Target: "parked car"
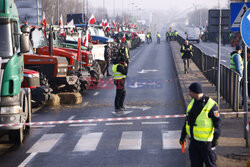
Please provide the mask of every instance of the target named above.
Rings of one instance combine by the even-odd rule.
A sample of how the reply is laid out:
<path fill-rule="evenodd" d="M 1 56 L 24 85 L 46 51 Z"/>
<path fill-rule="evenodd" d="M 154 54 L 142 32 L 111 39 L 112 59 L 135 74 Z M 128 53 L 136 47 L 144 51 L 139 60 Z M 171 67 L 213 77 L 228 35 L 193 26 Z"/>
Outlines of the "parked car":
<path fill-rule="evenodd" d="M 187 29 L 185 33 L 186 35 L 186 39 L 190 41 L 196 41 L 198 44 L 200 41 L 200 29 L 197 27 L 191 27 L 187 28 Z"/>

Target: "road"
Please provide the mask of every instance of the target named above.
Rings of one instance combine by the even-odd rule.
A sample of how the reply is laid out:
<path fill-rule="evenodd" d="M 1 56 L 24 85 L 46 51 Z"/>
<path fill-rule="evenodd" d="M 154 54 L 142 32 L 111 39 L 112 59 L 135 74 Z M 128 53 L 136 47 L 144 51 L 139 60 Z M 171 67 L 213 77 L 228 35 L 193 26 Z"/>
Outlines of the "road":
<path fill-rule="evenodd" d="M 40 126 L 32 127 L 30 132 L 25 138 L 23 145 L 17 147 L 7 143 L 4 135 L 0 141 L 0 161 L 1 167 L 20 166 L 35 167 L 33 166 L 45 167 L 75 167 L 81 166 L 88 167 L 140 167 L 138 166 L 147 167 L 184 166 L 188 165 L 187 157 L 181 153 L 181 149 L 178 143 L 180 135 L 180 131 L 184 122 L 184 118 L 171 118 L 167 119 L 161 119 L 107 122 L 96 122 L 81 124 L 72 124 Z M 149 116 L 160 115 L 183 114 L 185 111 L 183 98 L 179 83 L 176 79 L 176 72 L 169 44 L 162 40 L 161 44 L 156 44 L 156 41 L 150 44 L 144 44 L 134 50 L 131 51 L 131 61 L 129 65 L 129 71 L 126 83 L 127 94 L 125 102 L 128 111 L 133 111 L 126 116 Z M 79 105 L 69 106 L 63 106 L 56 108 L 44 108 L 34 114 L 32 120 L 33 122 L 44 121 L 77 120 L 95 118 L 116 118 L 112 113 L 114 110 L 113 102 L 114 102 L 115 91 L 108 78 L 104 77 L 103 82 L 99 89 L 94 88 L 83 93 L 83 103 Z"/>
<path fill-rule="evenodd" d="M 218 44 L 214 42 L 203 42 L 201 39 L 200 43 L 194 42 L 192 42 L 190 43 L 198 47 L 204 53 L 210 56 L 217 57 L 218 57 Z M 235 51 L 233 50 L 235 49 L 228 44 L 227 43 L 224 47 L 222 44 L 221 49 L 221 64 L 222 64 L 229 68 L 230 64 L 230 60 L 231 52 Z M 185 39 L 186 37 L 185 33 L 182 30 L 178 29 L 178 34 Z"/>

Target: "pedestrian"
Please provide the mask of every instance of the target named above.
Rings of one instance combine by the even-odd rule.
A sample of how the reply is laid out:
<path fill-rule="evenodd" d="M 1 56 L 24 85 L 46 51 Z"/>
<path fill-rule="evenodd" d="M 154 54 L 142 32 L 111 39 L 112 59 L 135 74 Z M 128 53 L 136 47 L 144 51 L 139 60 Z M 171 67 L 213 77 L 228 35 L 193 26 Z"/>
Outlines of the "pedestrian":
<path fill-rule="evenodd" d="M 111 45 L 108 41 L 107 45 L 105 45 L 104 57 L 105 59 L 106 65 L 103 71 L 103 75 L 104 77 L 106 72 L 107 72 L 107 76 L 111 76 L 109 72 L 109 70 L 110 60 L 112 56 L 112 52 L 110 44 Z"/>
<path fill-rule="evenodd" d="M 119 53 L 113 60 L 113 65 L 112 69 L 113 73 L 114 83 L 116 86 L 116 90 L 115 103 L 114 101 L 115 107 L 115 114 L 120 115 L 125 111 L 124 102 L 126 94 L 125 85 L 125 79 L 128 71 L 127 66 L 127 65 L 123 56 Z"/>
<path fill-rule="evenodd" d="M 190 45 L 188 40 L 185 40 L 185 41 L 184 45 L 181 46 L 181 50 L 180 50 L 184 64 L 184 72 L 185 74 L 190 72 L 189 71 L 190 58 L 192 58 L 193 54 L 193 49 L 191 43 Z"/>
<path fill-rule="evenodd" d="M 166 41 L 168 41 L 169 33 L 167 30 L 166 35 Z"/>
<path fill-rule="evenodd" d="M 216 153 L 215 148 L 217 144 L 217 141 L 220 135 L 221 120 L 217 105 L 215 101 L 207 96 L 204 95 L 202 91 L 202 87 L 200 83 L 194 82 L 189 87 L 189 94 L 192 99 L 187 108 L 186 113 L 186 118 L 185 123 L 183 127 L 180 139 L 180 144 L 185 143 L 187 134 L 190 139 L 189 149 L 189 156 L 191 163 L 191 167 L 203 167 L 203 163 L 208 167 L 216 167 Z"/>
<path fill-rule="evenodd" d="M 122 42 L 120 47 L 120 51 L 121 57 L 122 55 L 127 65 L 127 69 L 128 68 L 130 59 L 130 54 L 127 44 L 124 42 Z"/>
<path fill-rule="evenodd" d="M 236 50 L 231 53 L 230 62 L 230 69 L 234 70 L 233 71 L 238 73 L 240 77 L 243 77 L 243 61 L 241 56 L 242 50 L 241 46 L 237 45 L 236 48 Z"/>
<path fill-rule="evenodd" d="M 174 39 L 176 42 L 178 34 L 178 33 L 175 29 L 174 34 Z"/>
<path fill-rule="evenodd" d="M 156 37 L 157 35 L 157 43 L 160 44 L 160 37 L 161 37 L 159 32 L 158 31 Z"/>

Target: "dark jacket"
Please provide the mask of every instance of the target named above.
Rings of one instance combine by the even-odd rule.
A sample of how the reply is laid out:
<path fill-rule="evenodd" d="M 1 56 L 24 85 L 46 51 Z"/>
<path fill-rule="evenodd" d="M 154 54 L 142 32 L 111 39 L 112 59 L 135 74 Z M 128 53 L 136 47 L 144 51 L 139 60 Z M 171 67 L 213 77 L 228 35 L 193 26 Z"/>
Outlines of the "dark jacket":
<path fill-rule="evenodd" d="M 189 113 L 188 117 L 186 117 L 186 121 L 187 119 L 190 126 L 190 130 L 191 140 L 195 140 L 193 137 L 193 126 L 195 126 L 195 122 L 198 116 L 202 110 L 203 108 L 206 104 L 209 98 L 210 97 L 204 96 L 199 100 L 195 100 L 194 104 Z M 220 135 L 221 121 L 220 117 L 218 113 L 218 109 L 216 105 L 214 105 L 210 111 L 208 115 L 212 120 L 214 128 L 214 137 L 212 143 L 215 142 L 216 142 Z M 185 121 L 185 123 L 182 130 L 181 136 L 181 140 L 183 140 L 185 139 L 187 134 L 186 131 L 186 126 L 185 128 L 186 123 Z"/>
<path fill-rule="evenodd" d="M 186 45 L 186 44 L 182 45 L 180 51 L 182 53 L 184 53 L 182 57 L 182 59 L 189 59 L 193 56 L 192 55 L 193 50 L 187 51 L 189 50 L 185 50 L 189 48 L 190 48 L 190 44 Z M 184 46 L 185 49 L 183 49 L 183 46 Z"/>

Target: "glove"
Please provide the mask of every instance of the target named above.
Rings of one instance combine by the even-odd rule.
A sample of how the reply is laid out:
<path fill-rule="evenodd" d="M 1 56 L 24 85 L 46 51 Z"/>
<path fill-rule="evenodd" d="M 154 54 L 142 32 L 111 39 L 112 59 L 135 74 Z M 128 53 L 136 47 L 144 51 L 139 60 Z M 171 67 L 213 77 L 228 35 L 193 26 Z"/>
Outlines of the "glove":
<path fill-rule="evenodd" d="M 211 148 L 212 146 L 212 148 L 217 146 L 218 144 L 217 140 L 213 140 L 212 143 Z"/>

